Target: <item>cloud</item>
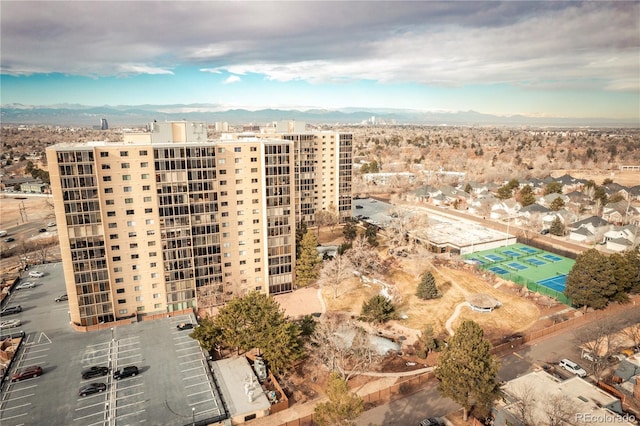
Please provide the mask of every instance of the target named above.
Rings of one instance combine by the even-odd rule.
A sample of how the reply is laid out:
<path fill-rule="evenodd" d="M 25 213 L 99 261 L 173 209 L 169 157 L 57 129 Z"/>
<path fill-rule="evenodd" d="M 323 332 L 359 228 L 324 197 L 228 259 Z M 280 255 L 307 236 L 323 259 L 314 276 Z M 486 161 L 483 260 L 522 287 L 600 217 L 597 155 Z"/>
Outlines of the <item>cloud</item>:
<path fill-rule="evenodd" d="M 241 82 L 241 78 L 239 76 L 233 75 L 228 77 L 224 80 L 224 84 L 231 84 L 239 82 Z"/>
<path fill-rule="evenodd" d="M 313 83 L 340 83 L 365 79 L 385 84 L 412 82 L 437 86 L 458 86 L 482 84 L 507 84 L 530 88 L 587 86 L 605 90 L 637 92 L 640 88 L 638 52 L 640 45 L 640 3 L 634 2 L 335 2 L 63 2 L 52 2 L 7 2 L 1 2 L 2 51 L 1 73 L 17 75 L 57 72 L 69 74 L 99 76 L 137 74 L 170 74 L 179 67 L 192 66 L 207 72 L 229 72 L 235 76 L 254 73 L 275 81 L 303 80 Z"/>

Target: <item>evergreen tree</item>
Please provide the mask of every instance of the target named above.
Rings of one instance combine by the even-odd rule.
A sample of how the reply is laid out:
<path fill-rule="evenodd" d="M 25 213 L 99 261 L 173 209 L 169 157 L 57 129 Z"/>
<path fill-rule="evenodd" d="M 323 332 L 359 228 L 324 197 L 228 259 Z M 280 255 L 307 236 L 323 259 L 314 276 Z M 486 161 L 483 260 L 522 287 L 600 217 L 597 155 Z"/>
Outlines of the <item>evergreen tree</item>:
<path fill-rule="evenodd" d="M 536 198 L 532 188 L 530 185 L 525 185 L 519 192 L 520 204 L 524 207 L 534 204 L 536 202 Z"/>
<path fill-rule="evenodd" d="M 566 205 L 565 204 L 564 200 L 560 197 L 556 197 L 550 204 L 550 209 L 554 211 L 558 211 L 564 207 Z"/>
<path fill-rule="evenodd" d="M 307 232 L 308 230 L 307 226 L 305 222 L 301 222 L 297 225 L 296 230 L 296 258 L 299 258 L 301 253 L 302 241 L 304 236 Z"/>
<path fill-rule="evenodd" d="M 562 189 L 563 187 L 561 183 L 555 181 L 548 183 L 545 187 L 544 191 L 544 195 L 548 195 L 554 193 L 562 194 Z"/>
<path fill-rule="evenodd" d="M 442 395 L 451 398 L 463 407 L 463 420 L 467 420 L 470 409 L 475 406 L 481 414 L 488 414 L 495 400 L 499 398 L 501 394 L 499 383 L 497 379 L 499 364 L 498 358 L 491 354 L 491 343 L 484 337 L 482 328 L 476 323 L 470 320 L 465 320 L 460 325 L 439 358 L 436 376 L 440 381 L 439 390 Z"/>
<path fill-rule="evenodd" d="M 316 235 L 311 231 L 307 231 L 302 239 L 300 247 L 300 255 L 297 259 L 296 264 L 296 286 L 305 286 L 316 280 L 319 276 L 319 268 L 322 261 L 317 250 L 318 242 Z"/>
<path fill-rule="evenodd" d="M 285 371 L 292 363 L 301 358 L 303 354 L 302 345 L 299 340 L 300 330 L 296 324 L 288 320 L 284 312 L 273 298 L 262 293 L 252 292 L 245 296 L 232 300 L 221 308 L 213 321 L 212 330 L 220 330 L 220 334 L 200 332 L 200 326 L 196 329 L 202 348 L 209 348 L 220 342 L 225 346 L 235 348 L 240 352 L 257 348 L 261 351 L 268 365 L 276 374 Z"/>
<path fill-rule="evenodd" d="M 618 294 L 620 291 L 616 283 L 615 272 L 615 266 L 607 256 L 594 249 L 589 249 L 577 256 L 575 264 L 568 275 L 566 281 L 565 294 L 572 302 L 576 306 L 590 307 L 596 309 L 604 309 L 611 300 L 618 300 L 624 296 Z"/>
<path fill-rule="evenodd" d="M 372 246 L 373 247 L 377 247 L 379 244 L 377 240 L 377 227 L 372 225 L 368 225 L 365 230 L 365 235 L 367 239 L 368 244 Z"/>
<path fill-rule="evenodd" d="M 321 426 L 336 425 L 354 425 L 352 421 L 360 415 L 364 410 L 364 403 L 361 397 L 356 394 L 349 391 L 347 381 L 334 371 L 330 376 L 326 389 L 326 394 L 329 400 L 326 402 L 318 403 L 314 409 L 313 422 Z"/>
<path fill-rule="evenodd" d="M 430 324 L 428 324 L 418 337 L 418 341 L 420 348 L 424 355 L 423 358 L 427 357 L 429 353 L 437 348 L 437 344 L 434 333 L 433 326 Z"/>
<path fill-rule="evenodd" d="M 559 217 L 556 216 L 551 225 L 549 231 L 552 235 L 561 236 L 565 235 L 564 234 L 564 226 L 562 222 Z"/>
<path fill-rule="evenodd" d="M 640 246 L 636 246 L 635 248 L 628 250 L 624 252 L 624 256 L 627 261 L 627 266 L 629 269 L 630 282 L 629 293 L 634 294 L 640 293 Z"/>
<path fill-rule="evenodd" d="M 432 273 L 429 271 L 423 274 L 420 282 L 418 285 L 416 295 L 421 299 L 425 300 L 437 298 L 441 296 L 436 286 L 436 282 L 435 278 Z"/>
<path fill-rule="evenodd" d="M 392 302 L 382 295 L 375 295 L 363 304 L 361 312 L 361 319 L 368 322 L 379 323 L 383 323 L 396 318 L 395 308 Z"/>
<path fill-rule="evenodd" d="M 503 187 L 498 188 L 497 193 L 496 195 L 498 199 L 505 200 L 511 198 L 513 193 L 512 189 L 507 185 L 501 186 Z"/>
<path fill-rule="evenodd" d="M 465 186 L 464 190 L 467 194 L 471 194 L 471 193 L 473 190 L 473 188 L 470 183 L 467 183 Z"/>
<path fill-rule="evenodd" d="M 347 220 L 343 227 L 343 235 L 346 241 L 350 242 L 354 240 L 357 236 L 357 229 L 356 224 L 351 220 Z"/>

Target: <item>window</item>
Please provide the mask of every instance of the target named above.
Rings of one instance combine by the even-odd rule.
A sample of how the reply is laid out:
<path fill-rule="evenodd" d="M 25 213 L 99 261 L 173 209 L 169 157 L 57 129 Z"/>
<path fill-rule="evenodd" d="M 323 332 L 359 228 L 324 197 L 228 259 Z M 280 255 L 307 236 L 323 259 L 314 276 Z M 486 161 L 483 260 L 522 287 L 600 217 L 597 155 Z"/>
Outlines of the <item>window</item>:
<path fill-rule="evenodd" d="M 159 274 L 157 273 L 151 273 L 151 277 L 153 278 L 157 278 Z"/>
<path fill-rule="evenodd" d="M 237 179 L 236 182 L 237 185 L 243 184 L 241 183 L 243 182 L 242 179 Z"/>
<path fill-rule="evenodd" d="M 157 256 L 157 252 L 150 252 L 149 255 L 149 257 L 153 257 Z"/>
<path fill-rule="evenodd" d="M 133 198 L 125 198 L 125 204 L 132 204 L 133 202 Z"/>
<path fill-rule="evenodd" d="M 226 170 L 222 169 L 223 170 L 219 170 L 219 174 L 221 175 L 225 175 L 226 174 Z"/>
<path fill-rule="evenodd" d="M 124 192 L 132 192 L 132 187 L 128 186 L 126 186 L 123 188 Z"/>
<path fill-rule="evenodd" d="M 218 153 L 224 153 L 225 151 L 225 149 L 221 147 L 218 148 Z"/>
<path fill-rule="evenodd" d="M 127 226 L 130 227 L 136 226 L 136 222 L 134 221 L 127 221 Z M 128 212 L 127 214 L 129 214 Z"/>
<path fill-rule="evenodd" d="M 152 225 L 154 224 L 154 220 L 152 219 L 146 219 L 145 222 L 146 225 Z"/>
<path fill-rule="evenodd" d="M 115 281 L 117 283 L 122 283 L 124 282 L 124 278 L 116 278 Z"/>
<path fill-rule="evenodd" d="M 152 201 L 152 197 L 144 197 L 143 200 L 145 202 L 150 202 Z"/>
<path fill-rule="evenodd" d="M 120 315 L 121 314 L 123 315 L 128 313 L 128 310 L 126 309 L 122 309 L 118 311 Z"/>
<path fill-rule="evenodd" d="M 121 163 L 121 167 L 122 169 L 126 169 L 130 168 L 130 164 L 125 162 L 123 163 Z"/>
<path fill-rule="evenodd" d="M 110 234 L 110 239 L 118 239 L 118 234 Z"/>
<path fill-rule="evenodd" d="M 145 307 L 144 309 L 144 306 L 139 306 L 135 309 L 138 311 L 144 311 Z"/>
<path fill-rule="evenodd" d="M 258 169 L 256 168 L 251 168 L 251 173 L 257 173 L 258 171 Z"/>
<path fill-rule="evenodd" d="M 234 152 L 238 152 L 237 153 L 241 152 L 241 147 L 234 147 Z"/>
<path fill-rule="evenodd" d="M 108 157 L 109 153 L 107 152 L 100 152 L 100 157 L 103 158 Z"/>
<path fill-rule="evenodd" d="M 124 304 L 126 303 L 126 299 L 118 299 L 118 304 Z"/>
<path fill-rule="evenodd" d="M 141 177 L 143 179 L 149 179 L 149 174 L 142 174 Z"/>
<path fill-rule="evenodd" d="M 252 152 L 256 152 L 257 151 L 257 147 L 250 147 L 250 151 Z"/>
<path fill-rule="evenodd" d="M 133 278 L 134 281 L 139 281 L 141 280 L 141 276 L 139 275 L 134 275 Z"/>
<path fill-rule="evenodd" d="M 106 205 L 114 205 L 115 203 L 115 201 L 110 199 L 108 200 L 106 200 Z"/>
<path fill-rule="evenodd" d="M 120 246 L 118 245 L 112 245 L 111 248 L 111 250 L 119 250 L 120 248 Z"/>
<path fill-rule="evenodd" d="M 132 209 L 128 210 L 126 210 L 126 214 L 129 215 L 134 215 L 134 210 Z"/>
<path fill-rule="evenodd" d="M 143 185 L 142 189 L 145 191 L 151 190 L 150 189 L 150 185 Z"/>
<path fill-rule="evenodd" d="M 147 150 L 140 150 L 139 153 L 140 156 L 146 156 L 148 155 Z"/>
<path fill-rule="evenodd" d="M 226 196 L 228 195 L 227 191 L 220 191 L 220 196 L 223 197 L 221 196 Z"/>
<path fill-rule="evenodd" d="M 105 170 L 109 170 L 111 168 L 109 164 L 102 164 L 101 169 Z"/>
<path fill-rule="evenodd" d="M 113 193 L 113 188 L 105 188 L 104 190 L 105 194 L 108 194 Z"/>
<path fill-rule="evenodd" d="M 115 274 L 116 273 L 122 272 L 122 267 L 115 267 L 114 270 Z"/>
<path fill-rule="evenodd" d="M 252 178 L 251 181 L 251 183 L 258 183 L 258 179 L 256 178 Z"/>
<path fill-rule="evenodd" d="M 246 265 L 246 260 L 241 260 L 239 264 L 242 265 Z"/>
<path fill-rule="evenodd" d="M 146 234 L 149 236 L 155 235 L 155 230 L 147 230 Z"/>
<path fill-rule="evenodd" d="M 222 158 L 220 159 L 218 159 L 218 164 L 221 165 L 226 164 L 226 159 Z"/>
<path fill-rule="evenodd" d="M 117 295 L 118 294 L 121 294 L 125 293 L 125 289 L 124 288 L 120 288 L 116 290 Z"/>
<path fill-rule="evenodd" d="M 160 298 L 160 294 L 158 293 L 154 293 L 153 295 L 153 299 L 158 299 Z"/>
<path fill-rule="evenodd" d="M 114 256 L 112 259 L 112 261 L 120 261 L 121 259 L 121 257 L 119 256 Z"/>
<path fill-rule="evenodd" d="M 139 286 L 134 286 L 134 291 L 140 291 L 141 289 L 141 287 Z"/>
<path fill-rule="evenodd" d="M 144 168 L 148 167 L 149 163 L 147 162 L 141 162 L 140 165 L 140 167 Z"/>
<path fill-rule="evenodd" d="M 129 231 L 128 236 L 133 238 L 136 237 L 137 237 L 137 233 L 135 232 L 130 232 Z"/>
<path fill-rule="evenodd" d="M 220 182 L 219 180 L 219 185 L 222 186 L 226 185 L 227 183 L 227 181 L 225 180 L 221 180 Z"/>
<path fill-rule="evenodd" d="M 158 265 L 154 262 L 152 262 L 150 265 L 150 267 L 154 268 Z M 155 283 L 154 286 L 156 285 Z"/>
<path fill-rule="evenodd" d="M 114 217 L 116 216 L 116 212 L 114 211 L 108 211 L 107 213 L 107 217 Z"/>
<path fill-rule="evenodd" d="M 223 265 L 226 267 L 231 267 L 231 262 L 228 262 Z"/>
<path fill-rule="evenodd" d="M 128 155 L 128 151 L 120 151 L 120 156 L 123 157 L 127 157 Z"/>
<path fill-rule="evenodd" d="M 261 268 L 255 268 L 254 272 L 261 272 Z"/>
<path fill-rule="evenodd" d="M 137 296 L 136 295 L 135 300 L 139 302 L 143 300 L 142 296 Z M 144 307 L 139 307 L 138 310 L 142 310 L 143 308 Z"/>
<path fill-rule="evenodd" d="M 228 217 L 229 215 L 229 213 L 227 212 L 222 212 L 221 215 L 223 217 Z"/>
<path fill-rule="evenodd" d="M 156 245 L 156 241 L 148 241 L 148 245 L 149 247 L 154 246 Z"/>
<path fill-rule="evenodd" d="M 236 164 L 241 163 L 241 160 L 243 159 L 239 158 L 235 158 L 235 162 Z"/>
<path fill-rule="evenodd" d="M 137 259 L 139 258 L 139 254 L 132 254 L 131 257 L 131 259 Z"/>
<path fill-rule="evenodd" d="M 130 243 L 129 246 L 131 249 L 136 248 L 138 247 L 138 243 Z"/>
<path fill-rule="evenodd" d="M 235 168 L 235 174 L 242 174 L 242 170 L 241 168 L 237 168 L 236 170 Z"/>
<path fill-rule="evenodd" d="M 124 181 L 128 181 L 131 180 L 131 175 L 123 175 L 122 177 Z"/>
<path fill-rule="evenodd" d="M 158 304 L 154 304 L 154 309 L 159 309 L 161 308 L 161 304 L 159 302 Z"/>
<path fill-rule="evenodd" d="M 257 157 L 251 157 L 251 162 L 257 162 Z"/>
<path fill-rule="evenodd" d="M 243 194 L 243 190 L 237 190 L 236 193 L 236 195 L 241 195 Z"/>
<path fill-rule="evenodd" d="M 112 180 L 112 177 L 110 176 L 103 176 L 103 180 L 104 182 L 108 182 Z"/>

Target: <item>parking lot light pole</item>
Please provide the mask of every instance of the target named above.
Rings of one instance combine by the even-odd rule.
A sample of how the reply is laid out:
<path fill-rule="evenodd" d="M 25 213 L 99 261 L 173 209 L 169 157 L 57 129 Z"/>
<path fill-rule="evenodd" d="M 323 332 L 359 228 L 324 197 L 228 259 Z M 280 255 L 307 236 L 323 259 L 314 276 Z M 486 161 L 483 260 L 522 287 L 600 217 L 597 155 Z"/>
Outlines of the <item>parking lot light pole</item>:
<path fill-rule="evenodd" d="M 114 341 L 114 328 L 112 327 L 110 328 L 111 332 L 111 340 Z"/>
<path fill-rule="evenodd" d="M 192 426 L 195 426 L 195 407 L 192 407 Z"/>

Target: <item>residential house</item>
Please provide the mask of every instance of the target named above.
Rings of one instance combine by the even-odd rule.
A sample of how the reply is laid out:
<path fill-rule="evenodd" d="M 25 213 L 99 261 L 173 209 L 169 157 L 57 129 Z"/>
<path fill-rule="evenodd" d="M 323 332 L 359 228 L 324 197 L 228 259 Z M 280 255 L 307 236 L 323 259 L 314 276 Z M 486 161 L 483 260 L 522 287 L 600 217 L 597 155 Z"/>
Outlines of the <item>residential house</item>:
<path fill-rule="evenodd" d="M 566 205 L 570 198 L 563 194 L 553 193 L 539 197 L 537 201 L 537 202 L 542 205 L 548 207 L 550 207 L 553 202 L 554 202 L 556 198 L 561 198 L 565 205 Z"/>
<path fill-rule="evenodd" d="M 597 216 L 591 216 L 591 217 L 569 224 L 568 229 L 570 230 L 569 239 L 578 242 L 589 242 L 594 243 L 602 240 L 604 233 L 610 230 L 612 225 L 607 221 Z"/>
<path fill-rule="evenodd" d="M 631 205 L 630 201 L 624 200 L 620 201 L 606 204 L 603 209 L 602 218 L 610 222 L 618 225 L 622 225 L 630 222 L 630 219 L 639 214 L 638 209 Z"/>
<path fill-rule="evenodd" d="M 549 424 L 550 420 L 554 420 L 554 424 L 572 424 L 609 425 L 614 423 L 618 425 L 632 425 L 631 419 L 625 416 L 621 400 L 577 376 L 564 380 L 559 379 L 542 370 L 537 370 L 509 381 L 503 386 L 504 402 L 494 409 L 495 415 L 494 426 L 501 426 L 511 425 L 516 426 Z"/>
<path fill-rule="evenodd" d="M 604 238 L 603 242 L 605 243 L 607 249 L 616 252 L 622 252 L 635 246 L 640 242 L 639 226 L 635 225 L 627 225 L 623 226 L 616 226 L 611 230 L 604 233 Z"/>

